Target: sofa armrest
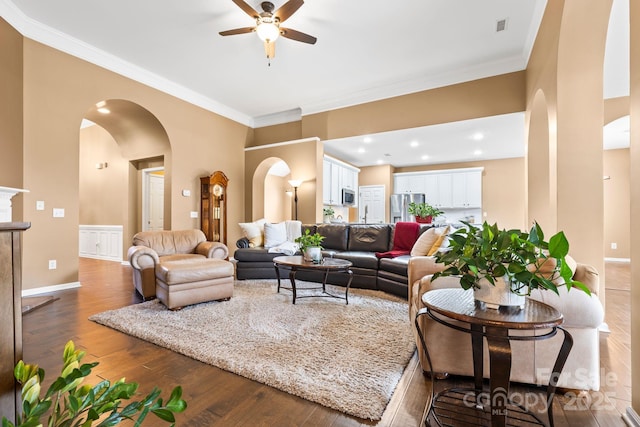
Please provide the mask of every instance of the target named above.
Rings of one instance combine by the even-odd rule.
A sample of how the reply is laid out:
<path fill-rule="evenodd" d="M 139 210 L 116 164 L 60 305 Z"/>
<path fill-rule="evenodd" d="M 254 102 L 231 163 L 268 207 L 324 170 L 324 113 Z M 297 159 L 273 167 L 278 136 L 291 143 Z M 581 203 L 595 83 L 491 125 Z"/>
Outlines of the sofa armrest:
<path fill-rule="evenodd" d="M 159 263 L 159 257 L 156 251 L 148 247 L 144 246 L 131 246 L 128 251 L 128 258 L 131 265 L 134 269 L 141 270 L 149 268 L 155 268 L 155 265 Z"/>
<path fill-rule="evenodd" d="M 228 258 L 229 254 L 228 247 L 220 242 L 216 242 L 206 241 L 198 244 L 195 252 L 208 258 L 224 259 Z"/>
<path fill-rule="evenodd" d="M 427 275 L 431 275 L 437 272 L 445 270 L 444 264 L 437 264 L 434 256 L 413 256 L 409 259 L 408 268 L 408 284 L 410 286 L 418 280 Z"/>
<path fill-rule="evenodd" d="M 250 243 L 248 238 L 244 237 L 239 239 L 236 242 L 236 247 L 239 248 L 248 248 L 250 247 Z"/>

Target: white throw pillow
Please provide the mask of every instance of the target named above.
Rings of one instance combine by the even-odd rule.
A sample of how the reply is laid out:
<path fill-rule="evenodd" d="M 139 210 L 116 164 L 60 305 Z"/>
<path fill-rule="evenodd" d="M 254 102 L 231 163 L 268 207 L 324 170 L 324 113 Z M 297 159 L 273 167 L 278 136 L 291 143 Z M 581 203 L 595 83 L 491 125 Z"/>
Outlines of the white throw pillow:
<path fill-rule="evenodd" d="M 265 237 L 264 247 L 269 248 L 277 246 L 287 241 L 287 232 L 286 227 L 284 221 L 279 223 L 265 223 L 264 227 Z"/>

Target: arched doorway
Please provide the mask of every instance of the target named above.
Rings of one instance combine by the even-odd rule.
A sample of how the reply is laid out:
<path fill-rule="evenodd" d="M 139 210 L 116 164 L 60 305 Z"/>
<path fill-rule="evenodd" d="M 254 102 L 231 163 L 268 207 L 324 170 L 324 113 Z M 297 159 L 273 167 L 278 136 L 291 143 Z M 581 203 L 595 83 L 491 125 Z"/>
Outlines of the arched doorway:
<path fill-rule="evenodd" d="M 170 229 L 171 205 L 170 183 L 171 171 L 170 163 L 171 149 L 168 136 L 163 126 L 155 116 L 143 107 L 130 101 L 118 99 L 111 99 L 98 102 L 87 110 L 79 136 L 79 221 L 81 226 L 110 226 L 94 232 L 93 237 L 102 254 L 113 251 L 115 230 L 121 226 L 120 259 L 125 255 L 134 233 L 145 229 L 143 214 L 147 212 L 143 198 L 144 170 L 162 171 L 162 201 L 160 207 L 156 202 L 156 208 L 162 207 L 160 228 Z M 83 244 L 81 231 L 81 254 Z M 85 244 L 91 248 L 92 242 Z"/>
<path fill-rule="evenodd" d="M 256 169 L 252 182 L 252 215 L 253 219 L 264 218 L 271 222 L 277 222 L 292 219 L 292 189 L 288 182 L 291 177 L 291 171 L 289 165 L 282 159 L 275 157 L 271 157 L 262 161 Z"/>

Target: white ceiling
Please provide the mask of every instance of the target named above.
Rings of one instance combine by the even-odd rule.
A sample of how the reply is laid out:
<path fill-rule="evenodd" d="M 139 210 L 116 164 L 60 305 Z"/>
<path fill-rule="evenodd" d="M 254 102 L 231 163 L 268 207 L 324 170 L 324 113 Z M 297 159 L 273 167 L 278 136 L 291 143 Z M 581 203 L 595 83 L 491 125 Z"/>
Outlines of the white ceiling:
<path fill-rule="evenodd" d="M 105 2 L 82 0 L 0 0 L 0 14 L 25 36 L 82 58 L 253 127 L 296 120 L 304 115 L 430 88 L 525 69 L 547 0 L 386 0 L 309 0 L 283 25 L 318 37 L 318 43 L 311 45 L 279 37 L 276 43 L 276 55 L 269 67 L 262 44 L 254 33 L 224 37 L 218 35 L 219 31 L 255 25 L 252 19 L 230 0 L 169 1 L 165 0 L 112 0 Z M 394 156 L 393 164 L 399 166 L 416 163 L 418 149 L 398 150 L 400 142 L 416 140 L 420 143 L 419 155 L 431 155 L 432 162 L 453 161 L 438 157 L 452 147 L 457 161 L 475 158 L 468 133 L 480 128 L 486 135 L 481 147 L 486 158 L 511 157 L 523 153 L 524 142 L 522 114 L 480 120 L 408 131 L 409 135 L 390 134 L 377 135 L 368 147 L 371 156 L 358 154 L 359 163 L 374 164 L 385 152 Z M 613 20 L 618 20 L 608 42 L 607 61 L 605 90 L 615 96 L 628 95 L 628 57 L 626 61 L 627 77 L 620 76 L 628 39 L 627 0 L 614 0 Z M 339 152 L 337 147 L 357 145 L 344 141 L 327 144 L 327 150 L 349 162 L 353 153 Z M 497 20 L 507 19 L 506 31 L 495 32 Z M 374 148 L 389 135 L 394 144 L 385 148 Z M 259 0 L 245 0 L 260 11 Z M 276 10 L 286 0 L 274 0 Z"/>

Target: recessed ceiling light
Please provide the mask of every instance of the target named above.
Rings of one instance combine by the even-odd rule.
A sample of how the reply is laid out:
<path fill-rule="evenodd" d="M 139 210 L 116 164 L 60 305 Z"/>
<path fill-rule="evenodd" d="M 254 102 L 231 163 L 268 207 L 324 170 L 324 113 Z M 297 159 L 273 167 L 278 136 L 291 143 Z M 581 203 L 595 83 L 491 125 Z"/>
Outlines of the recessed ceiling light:
<path fill-rule="evenodd" d="M 379 165 L 384 163 L 384 161 L 382 160 L 378 160 L 375 162 Z"/>
<path fill-rule="evenodd" d="M 475 132 L 471 137 L 472 140 L 479 141 L 484 139 L 484 134 L 481 132 Z"/>
<path fill-rule="evenodd" d="M 475 150 L 473 154 L 477 156 L 478 156 L 482 154 L 482 151 L 480 150 Z"/>
<path fill-rule="evenodd" d="M 364 137 L 363 142 L 366 143 L 371 143 L 373 141 L 371 137 Z"/>
<path fill-rule="evenodd" d="M 420 144 L 416 141 L 412 141 L 410 144 L 411 147 L 418 147 L 419 145 Z"/>
<path fill-rule="evenodd" d="M 426 160 L 429 159 L 429 155 L 422 155 L 421 158 L 422 160 Z"/>
<path fill-rule="evenodd" d="M 358 153 L 365 153 L 366 150 L 362 147 L 361 146 L 358 150 L 357 149 Z"/>

